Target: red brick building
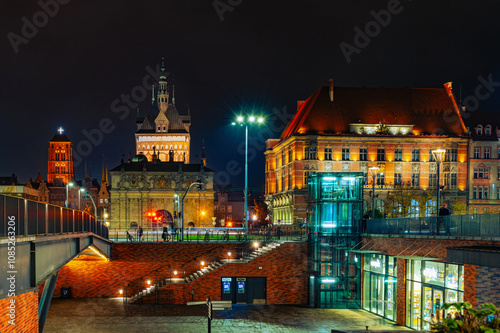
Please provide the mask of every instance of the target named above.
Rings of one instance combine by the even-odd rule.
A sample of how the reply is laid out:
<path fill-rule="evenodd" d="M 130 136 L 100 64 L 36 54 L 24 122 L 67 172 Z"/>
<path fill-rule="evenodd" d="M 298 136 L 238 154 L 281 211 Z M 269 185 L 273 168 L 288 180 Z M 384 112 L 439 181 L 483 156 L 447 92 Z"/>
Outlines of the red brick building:
<path fill-rule="evenodd" d="M 447 149 L 446 157 L 441 167 L 442 198 L 452 206 L 466 200 L 468 135 L 452 92 L 451 83 L 446 83 L 443 88 L 431 89 L 399 88 L 335 87 L 330 79 L 330 85 L 322 87 L 315 92 L 305 101 L 299 101 L 297 113 L 278 139 L 268 139 L 267 144 L 265 172 L 266 176 L 266 198 L 273 217 L 273 224 L 289 224 L 302 221 L 306 216 L 307 200 L 307 176 L 317 172 L 367 172 L 370 167 L 379 167 L 376 183 L 377 199 L 376 208 L 389 216 L 405 215 L 424 216 L 436 211 L 437 165 L 432 156 L 432 149 Z M 391 192 L 401 188 L 407 188 L 415 193 L 415 199 L 407 209 L 388 197 Z M 366 192 L 365 212 L 371 209 L 370 191 L 372 186 L 371 176 L 365 180 Z"/>

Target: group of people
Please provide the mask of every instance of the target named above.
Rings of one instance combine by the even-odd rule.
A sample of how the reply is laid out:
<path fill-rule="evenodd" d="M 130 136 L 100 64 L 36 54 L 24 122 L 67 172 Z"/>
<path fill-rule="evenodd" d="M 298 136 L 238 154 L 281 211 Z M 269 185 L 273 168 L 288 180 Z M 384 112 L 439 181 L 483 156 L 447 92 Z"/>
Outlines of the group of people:
<path fill-rule="evenodd" d="M 170 228 L 169 228 L 167 224 L 164 224 L 162 231 L 162 236 L 163 241 L 167 241 L 169 237 L 169 229 L 172 230 L 175 234 L 176 230 L 176 227 L 172 225 Z M 142 237 L 144 233 L 143 228 L 140 226 L 138 226 L 136 232 L 137 238 L 140 243 Z M 134 240 L 133 239 L 133 238 L 127 230 L 127 236 L 130 241 Z"/>
<path fill-rule="evenodd" d="M 430 325 L 431 323 L 431 332 L 436 332 L 437 330 L 437 325 L 441 323 L 438 319 L 435 314 L 431 314 Z M 448 312 L 447 316 L 446 314 L 446 319 L 454 319 L 455 321 L 462 320 L 462 317 L 458 311 L 456 313 L 455 311 L 454 317 L 453 317 L 451 312 Z"/>

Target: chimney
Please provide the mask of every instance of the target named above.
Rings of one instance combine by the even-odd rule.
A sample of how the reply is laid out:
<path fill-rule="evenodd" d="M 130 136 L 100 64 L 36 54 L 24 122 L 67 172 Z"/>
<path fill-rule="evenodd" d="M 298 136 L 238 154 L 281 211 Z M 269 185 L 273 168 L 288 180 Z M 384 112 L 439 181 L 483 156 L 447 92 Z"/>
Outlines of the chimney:
<path fill-rule="evenodd" d="M 329 93 L 330 101 L 333 102 L 334 100 L 334 86 L 333 79 L 330 79 L 329 82 Z"/>

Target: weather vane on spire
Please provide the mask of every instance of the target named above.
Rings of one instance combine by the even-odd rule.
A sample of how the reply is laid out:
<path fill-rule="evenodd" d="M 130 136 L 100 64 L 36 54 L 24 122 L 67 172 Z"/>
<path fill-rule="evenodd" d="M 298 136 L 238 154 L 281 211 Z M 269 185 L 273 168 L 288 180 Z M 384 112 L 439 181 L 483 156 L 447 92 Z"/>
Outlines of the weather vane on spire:
<path fill-rule="evenodd" d="M 60 128 L 57 130 L 59 133 L 59 134 L 63 134 L 64 130 L 62 127 L 58 127 Z"/>

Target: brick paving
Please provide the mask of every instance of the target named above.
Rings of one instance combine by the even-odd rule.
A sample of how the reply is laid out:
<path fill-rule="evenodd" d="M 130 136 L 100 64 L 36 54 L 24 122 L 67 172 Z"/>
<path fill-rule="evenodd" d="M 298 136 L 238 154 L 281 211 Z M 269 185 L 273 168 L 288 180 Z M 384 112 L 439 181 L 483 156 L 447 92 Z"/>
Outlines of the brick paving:
<path fill-rule="evenodd" d="M 88 298 L 84 299 L 54 299 L 51 304 L 48 316 L 43 333 L 71 332 L 76 333 L 82 332 L 89 333 L 138 332 L 172 333 L 183 332 L 190 333 L 207 332 L 206 306 L 164 305 L 152 305 L 148 304 L 136 305 L 125 304 L 118 298 Z M 367 325 L 370 331 L 381 331 L 410 330 L 362 310 L 315 309 L 304 307 L 288 305 L 233 305 L 233 311 L 217 311 L 212 322 L 212 332 L 216 333 L 257 332 L 323 332 L 330 333 L 332 329 L 349 332 L 358 331 L 365 331 Z"/>

